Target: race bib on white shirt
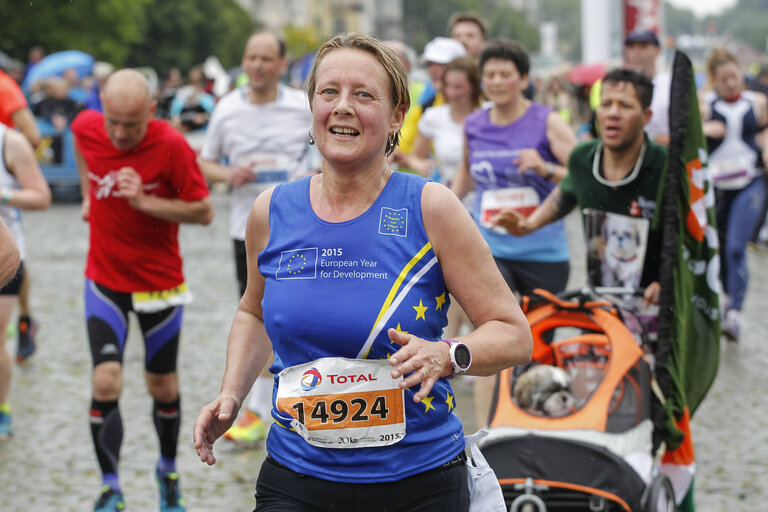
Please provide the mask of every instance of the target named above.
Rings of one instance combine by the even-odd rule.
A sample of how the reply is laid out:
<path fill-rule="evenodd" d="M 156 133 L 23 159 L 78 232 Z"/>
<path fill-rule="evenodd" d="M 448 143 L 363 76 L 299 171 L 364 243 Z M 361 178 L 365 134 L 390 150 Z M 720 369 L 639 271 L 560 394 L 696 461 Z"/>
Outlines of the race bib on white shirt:
<path fill-rule="evenodd" d="M 710 175 L 715 187 L 723 189 L 739 189 L 744 187 L 750 183 L 752 176 L 753 160 L 748 156 L 740 156 L 724 159 L 720 159 L 708 162 L 708 168 Z"/>
<path fill-rule="evenodd" d="M 395 444 L 404 438 L 406 433 L 404 391 L 397 387 L 402 378 L 392 379 L 389 361 L 340 358 L 322 358 L 311 362 L 287 368 L 280 372 L 277 396 L 277 410 L 292 417 L 291 426 L 312 446 L 331 448 L 353 448 L 385 446 Z"/>
<path fill-rule="evenodd" d="M 532 187 L 516 187 L 512 188 L 507 188 L 488 190 L 484 191 L 481 198 L 481 225 L 489 229 L 501 230 L 501 232 L 506 233 L 505 229 L 498 227 L 491 226 L 491 219 L 497 214 L 506 209 L 512 209 L 518 211 L 527 218 L 538 206 L 540 201 L 538 194 Z"/>
<path fill-rule="evenodd" d="M 260 192 L 278 183 L 288 182 L 289 178 L 289 168 L 291 161 L 287 155 L 278 153 L 256 152 L 240 159 L 239 165 L 250 168 L 256 175 L 254 180 L 243 186 L 251 188 L 258 188 Z"/>

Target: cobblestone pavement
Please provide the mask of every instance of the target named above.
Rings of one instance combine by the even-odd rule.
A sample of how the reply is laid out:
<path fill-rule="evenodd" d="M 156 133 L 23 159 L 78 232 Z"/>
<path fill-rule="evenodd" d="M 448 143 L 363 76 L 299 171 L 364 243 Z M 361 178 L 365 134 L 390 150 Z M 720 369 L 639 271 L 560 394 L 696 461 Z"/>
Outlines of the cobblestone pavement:
<path fill-rule="evenodd" d="M 85 334 L 82 302 L 84 257 L 87 247 L 88 228 L 79 218 L 79 205 L 58 203 L 47 211 L 24 213 L 29 250 L 28 265 L 32 278 L 32 302 L 34 314 L 41 324 L 38 351 L 26 365 L 14 368 L 11 402 L 16 433 L 10 441 L 0 443 L 0 511 L 90 511 L 99 489 L 100 477 L 91 443 L 87 415 L 90 397 L 90 357 Z M 184 416 L 179 447 L 179 469 L 189 511 L 242 511 L 254 509 L 253 486 L 264 455 L 263 449 L 243 450 L 225 442 L 216 443 L 218 463 L 212 468 L 197 461 L 191 439 L 192 424 L 200 408 L 216 396 L 223 370 L 228 329 L 236 307 L 236 289 L 228 229 L 228 197 L 218 193 L 213 196 L 217 216 L 211 227 L 185 226 L 180 230 L 186 277 L 197 299 L 186 309 L 180 356 L 180 373 Z M 768 254 L 751 253 L 752 283 L 747 302 L 745 330 L 741 343 L 723 345 L 720 375 L 693 422 L 698 470 L 696 493 L 698 510 L 703 511 L 764 511 L 768 484 L 768 356 L 763 346 L 768 334 L 768 322 L 760 320 L 768 293 Z M 121 403 L 125 431 L 120 470 L 129 511 L 147 511 L 156 509 L 156 490 L 152 475 L 158 449 L 150 414 L 151 402 L 143 387 L 143 346 L 133 322 L 125 359 L 125 388 Z M 458 410 L 469 432 L 474 430 L 470 388 L 466 380 L 457 379 Z M 583 249 L 578 218 L 567 219 L 576 261 L 582 261 Z M 571 278 L 574 287 L 583 283 L 583 266 L 575 263 Z M 7 350 L 15 350 L 15 339 L 8 340 Z"/>

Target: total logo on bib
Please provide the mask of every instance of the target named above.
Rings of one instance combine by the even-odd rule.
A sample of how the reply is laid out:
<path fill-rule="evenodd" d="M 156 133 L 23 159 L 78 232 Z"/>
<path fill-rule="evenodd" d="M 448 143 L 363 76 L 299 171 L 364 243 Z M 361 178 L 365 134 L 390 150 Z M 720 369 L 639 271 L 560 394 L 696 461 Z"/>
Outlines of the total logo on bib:
<path fill-rule="evenodd" d="M 277 408 L 280 413 L 290 416 L 291 427 L 313 446 L 340 448 L 349 448 L 387 446 L 398 442 L 405 437 L 405 414 L 404 391 L 398 387 L 402 377 L 394 379 L 390 375 L 391 367 L 386 360 L 352 359 L 334 357 L 320 359 L 307 363 L 287 368 L 280 373 L 277 395 Z"/>
<path fill-rule="evenodd" d="M 318 386 L 322 381 L 322 377 L 320 373 L 317 369 L 313 367 L 305 372 L 302 376 L 301 381 L 301 386 L 304 391 L 310 391 Z"/>

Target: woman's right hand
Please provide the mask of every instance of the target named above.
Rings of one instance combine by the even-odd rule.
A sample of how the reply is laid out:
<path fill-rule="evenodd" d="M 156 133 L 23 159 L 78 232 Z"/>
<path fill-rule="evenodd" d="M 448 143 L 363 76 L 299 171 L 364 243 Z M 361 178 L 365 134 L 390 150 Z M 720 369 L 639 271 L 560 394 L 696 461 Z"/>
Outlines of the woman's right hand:
<path fill-rule="evenodd" d="M 530 233 L 531 230 L 527 222 L 527 218 L 517 211 L 513 209 L 504 209 L 491 218 L 490 221 L 492 225 L 501 227 L 511 234 L 517 236 L 524 236 Z"/>
<path fill-rule="evenodd" d="M 210 465 L 215 464 L 216 460 L 213 454 L 213 443 L 230 428 L 236 419 L 240 406 L 239 401 L 231 395 L 220 395 L 217 399 L 202 408 L 193 428 L 193 438 L 196 451 L 201 461 Z"/>
<path fill-rule="evenodd" d="M 706 137 L 716 139 L 724 139 L 726 132 L 726 125 L 722 121 L 716 120 L 711 120 L 703 123 L 703 132 Z"/>

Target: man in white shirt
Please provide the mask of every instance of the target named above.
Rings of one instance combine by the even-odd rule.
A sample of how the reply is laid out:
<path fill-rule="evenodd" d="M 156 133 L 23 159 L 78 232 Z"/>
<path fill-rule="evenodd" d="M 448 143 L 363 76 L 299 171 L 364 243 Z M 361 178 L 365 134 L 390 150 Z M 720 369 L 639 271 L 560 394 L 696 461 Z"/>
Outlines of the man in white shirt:
<path fill-rule="evenodd" d="M 654 86 L 654 91 L 651 106 L 652 115 L 651 119 L 645 126 L 645 131 L 655 142 L 667 146 L 669 142 L 669 120 L 668 116 L 671 78 L 668 73 L 657 72 L 657 62 L 661 52 L 660 43 L 656 33 L 649 29 L 635 29 L 626 36 L 624 43 L 624 58 L 625 66 L 638 72 L 651 79 Z"/>
<path fill-rule="evenodd" d="M 230 235 L 233 239 L 237 278 L 241 296 L 245 289 L 247 276 L 245 242 L 245 227 L 252 204 L 260 193 L 276 184 L 294 179 L 310 172 L 313 156 L 308 142 L 312 119 L 305 92 L 280 84 L 280 78 L 287 67 L 285 43 L 275 35 L 265 32 L 259 32 L 252 35 L 246 43 L 242 60 L 243 71 L 248 75 L 248 83 L 224 96 L 214 109 L 199 158 L 200 167 L 211 182 L 224 182 L 232 185 L 232 201 L 230 219 Z M 266 427 L 262 419 L 270 418 L 273 378 L 266 370 L 254 384 L 240 420 L 225 434 L 226 438 L 245 446 L 252 446 L 266 437 Z"/>

